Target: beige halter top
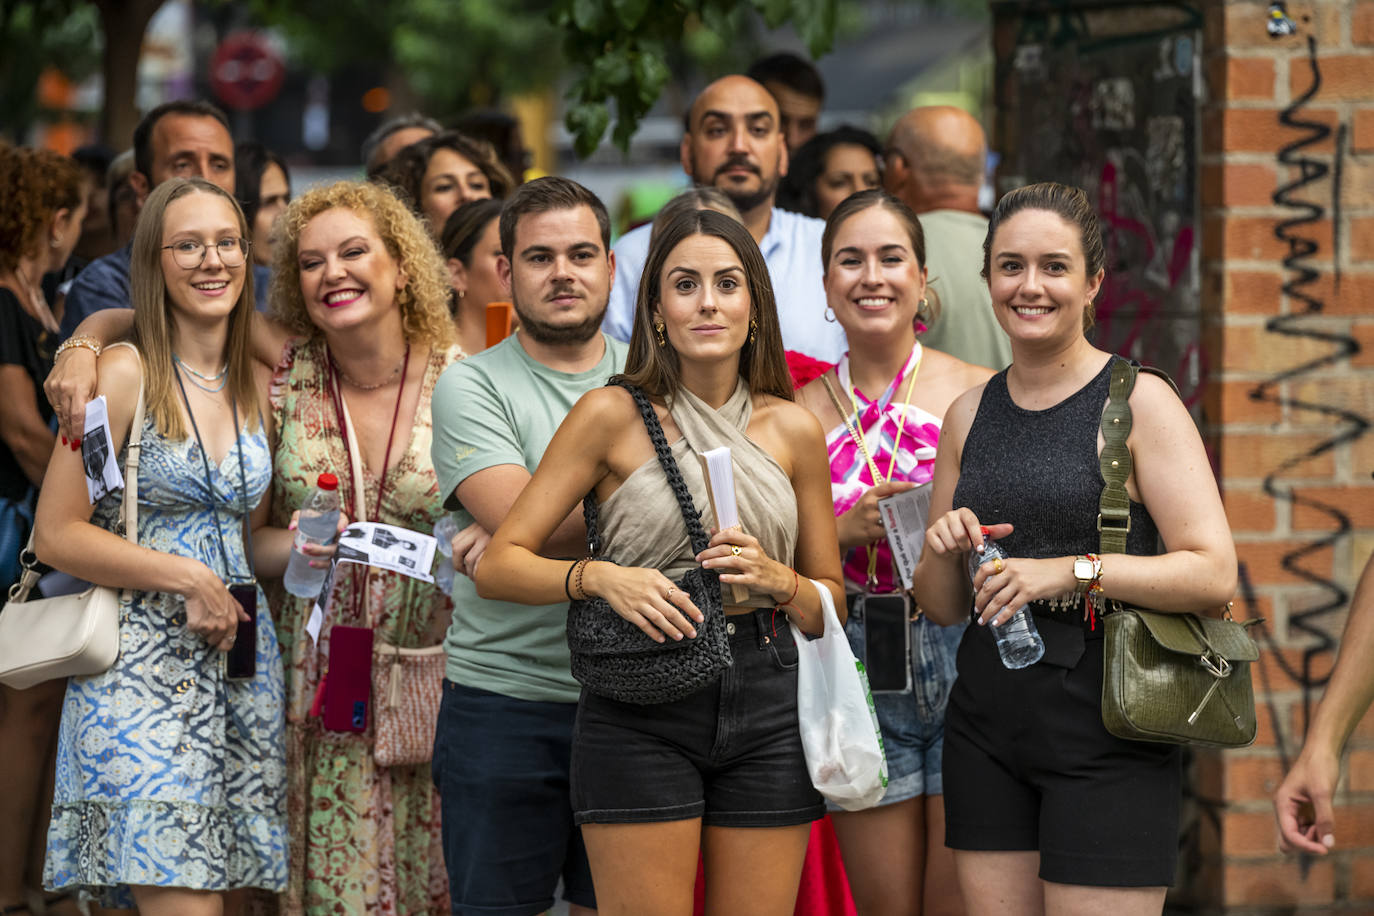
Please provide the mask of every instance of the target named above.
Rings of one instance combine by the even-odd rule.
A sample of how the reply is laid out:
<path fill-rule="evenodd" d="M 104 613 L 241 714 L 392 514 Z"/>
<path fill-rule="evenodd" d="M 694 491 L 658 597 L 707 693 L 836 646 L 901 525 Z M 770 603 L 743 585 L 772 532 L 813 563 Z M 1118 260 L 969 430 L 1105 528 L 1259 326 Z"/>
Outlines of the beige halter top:
<path fill-rule="evenodd" d="M 730 447 L 742 530 L 757 538 L 768 556 L 788 566 L 793 566 L 797 529 L 796 497 L 789 478 L 774 458 L 744 435 L 753 411 L 748 385 L 741 378 L 730 399 L 717 411 L 684 388 L 669 403 L 669 411 L 682 435 L 670 448 L 708 533 L 715 524 L 698 453 L 724 445 Z M 657 568 L 674 581 L 697 564 L 681 512 L 656 455 L 637 468 L 600 507 L 599 526 L 605 556 L 620 565 Z M 772 595 L 751 591 L 743 606 L 770 607 L 776 603 Z M 734 604 L 726 589 L 726 604 Z"/>

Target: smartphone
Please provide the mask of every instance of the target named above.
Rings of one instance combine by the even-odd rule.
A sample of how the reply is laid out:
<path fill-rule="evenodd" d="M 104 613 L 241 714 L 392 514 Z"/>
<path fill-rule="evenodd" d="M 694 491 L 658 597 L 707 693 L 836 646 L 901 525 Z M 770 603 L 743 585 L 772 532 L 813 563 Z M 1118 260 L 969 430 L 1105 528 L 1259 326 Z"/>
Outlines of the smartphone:
<path fill-rule="evenodd" d="M 902 593 L 888 594 L 869 594 L 864 597 L 863 616 L 865 647 L 865 667 L 871 690 L 875 693 L 884 692 L 909 692 L 911 688 L 911 637 L 910 604 L 908 597 Z"/>
<path fill-rule="evenodd" d="M 229 584 L 229 592 L 232 598 L 237 601 L 249 617 L 248 621 L 240 621 L 237 628 L 235 642 L 227 652 L 225 660 L 225 677 L 231 680 L 247 680 L 255 677 L 256 647 L 257 598 L 257 584 L 251 583 Z"/>

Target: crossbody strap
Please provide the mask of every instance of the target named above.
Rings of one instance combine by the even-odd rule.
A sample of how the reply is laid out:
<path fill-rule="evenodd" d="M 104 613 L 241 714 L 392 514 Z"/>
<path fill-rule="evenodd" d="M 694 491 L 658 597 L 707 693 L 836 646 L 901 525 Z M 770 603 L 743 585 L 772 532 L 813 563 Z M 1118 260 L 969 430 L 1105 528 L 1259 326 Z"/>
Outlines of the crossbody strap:
<path fill-rule="evenodd" d="M 1133 470 L 1133 458 L 1126 442 L 1132 427 L 1132 413 L 1129 400 L 1139 372 L 1143 371 L 1161 378 L 1178 394 L 1177 386 L 1166 373 L 1151 367 L 1143 367 L 1134 361 L 1117 356 L 1112 356 L 1108 399 L 1102 415 L 1101 428 L 1104 444 L 1098 463 L 1105 484 L 1100 498 L 1098 521 L 1100 554 L 1125 553 L 1130 526 L 1130 498 L 1125 485 Z"/>
<path fill-rule="evenodd" d="M 104 348 L 124 347 L 132 350 L 139 363 L 139 386 L 135 410 L 128 437 L 124 468 L 125 487 L 121 502 L 120 523 L 123 528 L 123 536 L 134 545 L 138 545 L 138 474 L 145 416 L 145 383 L 139 351 L 132 343 L 120 342 Z M 26 601 L 30 592 L 40 578 L 34 546 L 36 524 L 31 530 L 28 541 L 20 557 L 22 570 L 19 581 L 11 588 L 9 599 L 18 602 Z"/>
<path fill-rule="evenodd" d="M 696 508 L 654 409 L 647 396 L 641 389 L 621 379 L 615 379 L 610 384 L 623 386 L 636 403 L 659 462 L 665 473 L 670 487 L 676 498 L 694 551 L 699 553 L 707 548 L 709 540 L 700 521 L 700 512 Z M 584 519 L 587 529 L 588 546 L 591 556 L 598 556 L 601 548 L 599 533 L 597 529 L 598 509 L 593 490 L 583 500 Z"/>

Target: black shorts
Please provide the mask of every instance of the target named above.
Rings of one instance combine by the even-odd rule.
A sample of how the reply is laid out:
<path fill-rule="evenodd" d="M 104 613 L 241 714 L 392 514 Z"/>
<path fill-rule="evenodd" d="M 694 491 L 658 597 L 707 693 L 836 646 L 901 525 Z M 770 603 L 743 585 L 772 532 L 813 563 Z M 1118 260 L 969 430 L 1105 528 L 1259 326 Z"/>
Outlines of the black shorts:
<path fill-rule="evenodd" d="M 735 827 L 774 827 L 806 823 L 824 816 L 825 807 L 807 772 L 797 721 L 797 650 L 784 614 L 766 610 L 729 617 L 730 641 L 734 662 L 715 683 L 683 699 L 664 704 L 640 705 L 617 702 L 583 690 L 574 731 L 571 774 L 572 803 L 577 823 L 640 823 L 702 818 L 705 825 Z"/>
<path fill-rule="evenodd" d="M 947 846 L 957 850 L 998 851 L 1039 850 L 1041 879 L 1064 884 L 1112 887 L 1172 885 L 1176 871 L 1181 783 L 1180 749 L 1176 746 L 1124 740 L 1107 733 L 1101 721 L 1103 640 L 1085 637 L 1081 628 L 1035 617 L 1047 644 L 1045 659 L 1025 669 L 1010 670 L 1002 666 L 990 631 L 977 623 L 968 626 L 957 656 L 958 674 L 947 711 L 944 762 Z"/>

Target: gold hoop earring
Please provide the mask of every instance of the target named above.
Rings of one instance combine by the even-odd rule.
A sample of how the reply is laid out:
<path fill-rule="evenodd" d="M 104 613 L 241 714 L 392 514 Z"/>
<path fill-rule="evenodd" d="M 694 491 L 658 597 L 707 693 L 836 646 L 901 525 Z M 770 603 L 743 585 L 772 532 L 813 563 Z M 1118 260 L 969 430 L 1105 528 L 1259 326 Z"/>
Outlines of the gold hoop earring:
<path fill-rule="evenodd" d="M 749 326 L 750 328 L 750 332 L 748 338 L 748 342 L 751 346 L 755 342 L 757 330 L 757 323 L 755 318 L 751 317 Z"/>
<path fill-rule="evenodd" d="M 664 332 L 666 327 L 664 323 L 660 322 L 655 322 L 653 326 L 657 339 L 657 345 L 661 348 L 666 347 L 666 340 Z"/>

